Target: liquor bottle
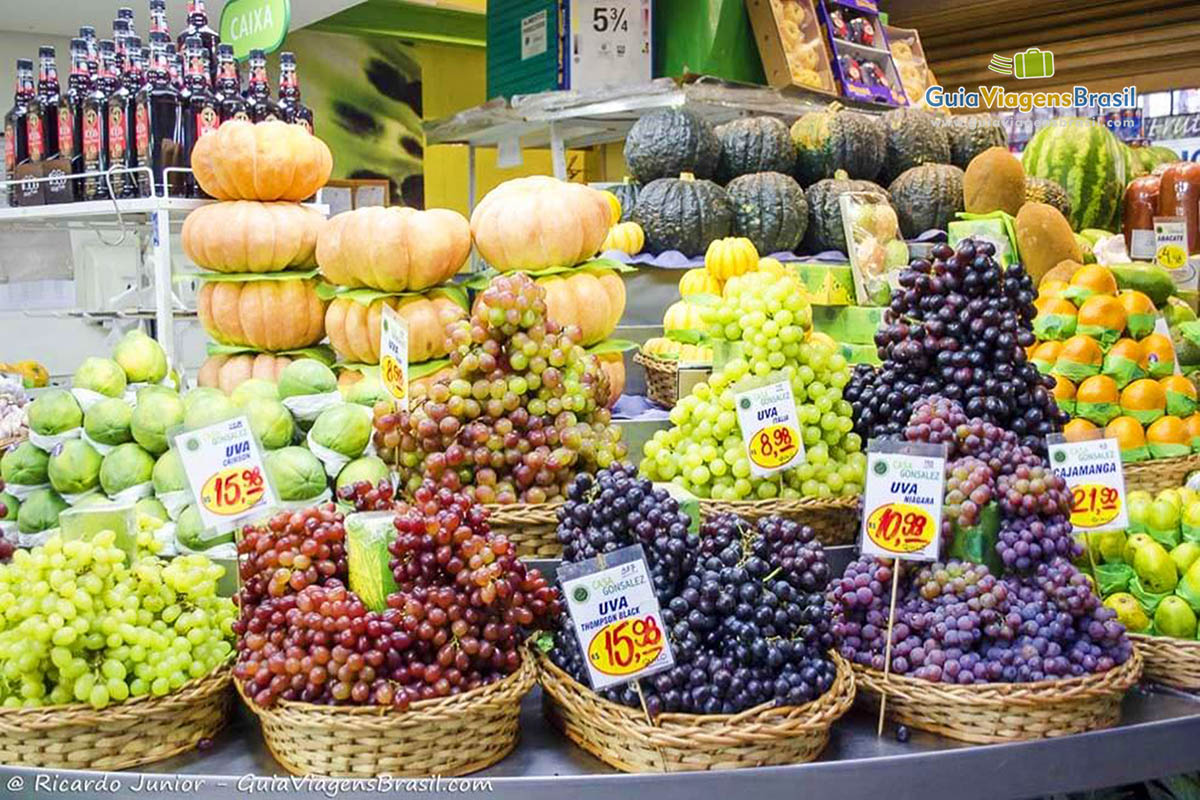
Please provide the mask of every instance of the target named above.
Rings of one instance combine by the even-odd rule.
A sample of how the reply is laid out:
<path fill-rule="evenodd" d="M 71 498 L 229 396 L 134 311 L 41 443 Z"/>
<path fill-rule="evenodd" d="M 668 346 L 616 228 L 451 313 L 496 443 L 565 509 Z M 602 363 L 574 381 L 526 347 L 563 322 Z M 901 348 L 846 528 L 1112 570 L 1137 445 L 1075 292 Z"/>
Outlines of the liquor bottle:
<path fill-rule="evenodd" d="M 128 20 L 117 18 L 112 22 L 113 40 L 115 48 L 115 77 L 121 79 L 126 68 L 127 60 L 127 40 L 132 35 Z"/>
<path fill-rule="evenodd" d="M 216 90 L 221 124 L 231 119 L 250 120 L 250 105 L 242 94 L 240 77 L 232 46 L 228 44 L 219 44 L 217 50 L 218 65 Z"/>
<path fill-rule="evenodd" d="M 294 53 L 288 52 L 280 52 L 280 59 L 279 106 L 285 122 L 304 126 L 309 133 L 313 133 L 313 113 L 311 109 L 302 103 L 297 73 Z"/>
<path fill-rule="evenodd" d="M 182 59 L 181 55 L 177 52 L 176 47 L 173 43 L 168 43 L 166 50 L 167 54 L 170 80 L 175 87 L 177 91 L 184 91 L 184 72 Z"/>
<path fill-rule="evenodd" d="M 187 167 L 184 157 L 184 114 L 180 94 L 171 81 L 167 53 L 168 35 L 165 31 L 151 34 L 150 58 L 146 81 L 138 92 L 136 112 L 138 116 L 137 147 L 139 164 L 150 166 L 154 176 L 155 192 L 176 195 L 183 193 L 183 175 L 175 172 L 168 176 L 163 171 L 169 167 Z"/>
<path fill-rule="evenodd" d="M 84 167 L 85 173 L 102 173 L 108 170 L 109 135 L 108 124 L 108 100 L 111 93 L 117 88 L 115 42 L 106 39 L 99 42 L 99 72 L 83 102 L 82 111 L 82 123 Z M 84 180 L 84 196 L 86 200 L 105 199 L 109 197 L 107 182 L 102 175 L 91 175 Z"/>
<path fill-rule="evenodd" d="M 59 155 L 59 135 L 58 130 L 60 95 L 60 88 L 56 64 L 55 48 L 50 46 L 40 46 L 39 51 L 39 73 L 36 94 L 30 106 L 27 118 L 27 128 L 29 140 L 30 160 L 36 162 L 56 159 Z"/>
<path fill-rule="evenodd" d="M 249 69 L 249 81 L 247 91 L 247 97 L 250 107 L 251 120 L 256 123 L 269 120 L 282 120 L 282 114 L 278 103 L 272 99 L 264 52 L 260 49 L 251 49 L 248 59 Z"/>
<path fill-rule="evenodd" d="M 15 181 L 16 166 L 28 160 L 29 156 L 28 136 L 26 121 L 29 105 L 34 96 L 33 62 L 29 59 L 18 59 L 13 107 L 6 113 L 4 120 L 6 181 Z M 16 183 L 10 183 L 8 190 L 8 204 L 14 207 L 17 203 L 18 190 Z"/>
<path fill-rule="evenodd" d="M 98 77 L 98 50 L 96 32 L 94 26 L 80 26 L 79 37 L 85 41 L 89 74 L 90 78 L 94 80 Z"/>
<path fill-rule="evenodd" d="M 128 36 L 125 41 L 126 47 L 126 69 L 108 98 L 108 151 L 110 168 L 117 170 L 134 170 L 138 165 L 136 143 L 136 110 L 135 99 L 142 80 L 140 57 L 141 44 L 139 36 Z M 131 171 L 115 171 L 111 178 L 113 196 L 120 198 L 136 197 L 138 193 L 137 175 Z"/>
<path fill-rule="evenodd" d="M 177 39 L 177 48 L 184 51 L 187 40 L 191 37 L 195 36 L 200 38 L 203 47 L 208 53 L 210 68 L 209 76 L 210 86 L 215 83 L 216 75 L 216 48 L 220 41 L 219 36 L 209 25 L 205 0 L 188 0 L 188 24 Z"/>
<path fill-rule="evenodd" d="M 151 38 L 156 34 L 163 34 L 169 36 L 169 28 L 166 9 L 166 0 L 150 0 L 149 5 L 150 24 L 149 29 L 149 35 Z"/>
<path fill-rule="evenodd" d="M 185 148 L 186 162 L 190 163 L 192 149 L 197 141 L 206 134 L 219 128 L 220 118 L 217 99 L 209 87 L 209 72 L 202 40 L 198 35 L 187 38 L 186 47 L 186 81 L 187 87 L 185 133 Z M 189 183 L 188 192 L 190 196 L 205 196 L 192 179 Z"/>
<path fill-rule="evenodd" d="M 71 57 L 71 69 L 68 81 L 68 86 L 61 99 L 58 110 L 58 148 L 61 156 L 71 161 L 71 174 L 83 173 L 83 101 L 90 89 L 92 81 L 88 63 L 88 45 L 84 38 L 71 39 L 70 51 Z M 83 194 L 82 184 L 74 179 L 71 183 L 72 194 L 79 200 Z"/>
<path fill-rule="evenodd" d="M 134 16 L 134 10 L 130 7 L 119 7 L 117 13 L 117 18 L 125 21 L 128 31 L 131 36 L 136 36 L 137 32 L 135 27 Z"/>

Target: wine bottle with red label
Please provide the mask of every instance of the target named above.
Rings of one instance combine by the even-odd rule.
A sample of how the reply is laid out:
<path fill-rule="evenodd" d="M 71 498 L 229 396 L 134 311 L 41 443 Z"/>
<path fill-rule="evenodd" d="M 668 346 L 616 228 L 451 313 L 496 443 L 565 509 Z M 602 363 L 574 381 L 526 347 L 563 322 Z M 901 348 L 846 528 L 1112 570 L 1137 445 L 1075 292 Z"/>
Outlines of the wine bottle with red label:
<path fill-rule="evenodd" d="M 30 161 L 37 162 L 58 158 L 58 113 L 60 90 L 56 64 L 55 48 L 50 46 L 40 46 L 39 51 L 39 71 L 36 91 L 30 104 L 27 118 L 27 130 L 29 138 Z"/>
<path fill-rule="evenodd" d="M 67 88 L 61 97 L 58 109 L 58 148 L 61 157 L 69 161 L 71 174 L 76 175 L 83 173 L 83 102 L 91 87 L 92 79 L 89 69 L 87 41 L 82 38 L 73 38 L 70 45 L 71 65 Z M 83 187 L 81 181 L 71 180 L 70 191 L 75 199 L 82 199 Z"/>
<path fill-rule="evenodd" d="M 278 103 L 272 99 L 265 54 L 261 49 L 252 49 L 248 55 L 249 73 L 249 83 L 247 91 L 247 99 L 250 104 L 250 111 L 252 122 L 258 122 L 273 120 L 282 120 L 283 116 Z"/>
<path fill-rule="evenodd" d="M 285 122 L 303 126 L 309 133 L 313 133 L 313 111 L 302 102 L 296 66 L 295 54 L 288 52 L 280 52 L 280 63 L 279 104 Z"/>
<path fill-rule="evenodd" d="M 114 90 L 110 93 L 107 106 L 108 122 L 108 152 L 110 168 L 115 169 L 111 177 L 113 197 L 124 198 L 137 196 L 137 176 L 131 170 L 137 167 L 136 146 L 136 117 L 134 100 L 141 81 L 140 58 L 140 38 L 128 35 L 125 39 L 126 67 Z"/>
<path fill-rule="evenodd" d="M 115 60 L 115 42 L 106 39 L 99 42 L 99 59 L 98 76 L 84 100 L 82 107 L 82 136 L 84 173 L 98 173 L 107 171 L 109 167 L 109 124 L 108 103 L 109 97 L 118 87 Z M 105 199 L 109 197 L 108 185 L 103 176 L 91 174 L 84 181 L 84 196 L 86 200 Z"/>
<path fill-rule="evenodd" d="M 87 60 L 89 75 L 93 81 L 98 77 L 99 69 L 99 53 L 98 42 L 95 27 L 88 25 L 79 27 L 79 38 L 83 39 L 86 44 Z"/>
<path fill-rule="evenodd" d="M 220 41 L 219 35 L 210 27 L 207 13 L 205 0 L 188 0 L 188 23 L 177 39 L 178 51 L 186 52 L 188 40 L 193 37 L 198 37 L 208 57 L 210 86 L 214 84 L 216 79 L 216 49 Z"/>
<path fill-rule="evenodd" d="M 5 148 L 5 179 L 10 182 L 15 179 L 17 166 L 29 160 L 27 119 L 29 106 L 34 97 L 33 61 L 29 59 L 17 59 L 17 72 L 13 106 L 4 116 Z M 15 183 L 8 186 L 8 201 L 10 206 L 17 205 L 18 190 Z"/>
<path fill-rule="evenodd" d="M 143 139 L 140 132 L 137 144 L 139 163 L 150 165 L 154 177 L 155 191 L 173 196 L 181 195 L 185 189 L 183 174 L 177 173 L 165 174 L 166 168 L 187 166 L 184 154 L 185 137 L 184 110 L 180 93 L 171 81 L 168 54 L 169 36 L 164 32 L 151 33 L 150 59 L 146 82 L 140 91 L 137 100 L 138 114 L 147 120 L 147 137 Z"/>
<path fill-rule="evenodd" d="M 187 38 L 185 55 L 186 59 L 186 83 L 188 91 L 185 129 L 186 145 L 185 143 L 186 161 L 190 164 L 190 156 L 196 142 L 204 135 L 217 129 L 220 124 L 220 115 L 216 96 L 212 93 L 209 83 L 209 70 L 203 43 L 199 35 Z M 206 196 L 192 178 L 189 182 L 188 195 L 202 197 Z"/>
<path fill-rule="evenodd" d="M 250 105 L 242 93 L 240 76 L 232 45 L 222 43 L 217 48 L 218 67 L 217 71 L 218 77 L 216 87 L 221 123 L 234 119 L 250 121 Z"/>

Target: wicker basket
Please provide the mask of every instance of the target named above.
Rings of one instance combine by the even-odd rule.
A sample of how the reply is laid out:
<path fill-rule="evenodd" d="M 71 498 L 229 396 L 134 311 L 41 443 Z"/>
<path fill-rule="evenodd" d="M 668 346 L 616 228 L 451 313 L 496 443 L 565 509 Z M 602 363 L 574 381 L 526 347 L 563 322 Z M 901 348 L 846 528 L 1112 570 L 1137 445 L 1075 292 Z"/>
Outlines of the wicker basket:
<path fill-rule="evenodd" d="M 534 504 L 486 504 L 489 526 L 494 533 L 503 534 L 516 545 L 518 556 L 538 558 L 560 558 L 562 553 L 562 547 L 556 536 L 558 509 L 562 506 L 561 502 Z"/>
<path fill-rule="evenodd" d="M 1200 641 L 1164 636 L 1153 636 L 1141 634 L 1128 634 L 1136 650 L 1142 657 L 1144 664 L 1144 677 L 1157 683 L 1183 690 L 1200 690 Z"/>
<path fill-rule="evenodd" d="M 9 448 L 19 444 L 27 438 L 24 434 L 19 436 L 11 437 L 0 439 L 0 453 L 8 450 Z"/>
<path fill-rule="evenodd" d="M 1099 675 L 1033 683 L 1007 683 L 960 685 L 937 683 L 896 675 L 888 675 L 886 711 L 889 717 L 899 723 L 962 741 L 987 743 L 1057 737 L 1110 727 L 1118 722 L 1122 697 L 1137 681 L 1142 671 L 1142 660 L 1136 649 L 1123 665 Z M 882 671 L 852 665 L 857 685 L 873 704 L 878 704 L 881 689 L 885 684 Z"/>
<path fill-rule="evenodd" d="M 762 706 L 734 715 L 662 714 L 655 725 L 648 724 L 642 711 L 607 701 L 554 665 L 540 650 L 536 655 L 549 721 L 580 747 L 617 769 L 633 773 L 713 770 L 800 763 L 815 760 L 828 741 L 830 725 L 851 707 L 855 694 L 854 681 L 846 661 L 834 654 L 838 676 L 828 693 L 801 707 Z"/>
<path fill-rule="evenodd" d="M 192 749 L 202 740 L 216 735 L 226 724 L 231 704 L 231 669 L 225 666 L 206 677 L 191 681 L 176 691 L 160 697 L 145 695 L 97 711 L 84 703 L 41 708 L 0 710 L 0 763 L 9 766 L 103 770 L 123 769 L 161 760 Z"/>
<path fill-rule="evenodd" d="M 679 364 L 676 359 L 665 359 L 639 351 L 633 355 L 633 361 L 642 366 L 646 374 L 647 396 L 650 401 L 666 409 L 672 409 L 679 398 L 678 394 L 679 384 L 678 378 Z M 697 365 L 707 369 L 710 365 Z"/>
<path fill-rule="evenodd" d="M 1193 471 L 1200 469 L 1200 453 L 1174 458 L 1163 458 L 1123 465 L 1126 491 L 1144 490 L 1153 494 L 1168 488 L 1177 488 L 1183 485 L 1188 474 Z"/>
<path fill-rule="evenodd" d="M 779 515 L 802 523 L 812 527 L 819 541 L 825 546 L 852 544 L 856 541 L 859 532 L 861 511 L 861 497 L 839 497 L 828 499 L 811 498 L 729 501 L 706 499 L 700 499 L 701 515 L 706 518 L 722 512 L 732 512 L 748 520 L 756 520 L 762 516 Z"/>
<path fill-rule="evenodd" d="M 244 702 L 260 720 L 263 737 L 274 758 L 292 774 L 336 777 L 409 776 L 458 776 L 478 771 L 498 762 L 512 751 L 518 739 L 521 699 L 535 683 L 537 669 L 527 657 L 518 671 L 502 680 L 459 695 L 414 703 L 404 712 L 377 706 L 328 706 L 282 701 L 267 709 L 257 706 L 237 687 Z"/>

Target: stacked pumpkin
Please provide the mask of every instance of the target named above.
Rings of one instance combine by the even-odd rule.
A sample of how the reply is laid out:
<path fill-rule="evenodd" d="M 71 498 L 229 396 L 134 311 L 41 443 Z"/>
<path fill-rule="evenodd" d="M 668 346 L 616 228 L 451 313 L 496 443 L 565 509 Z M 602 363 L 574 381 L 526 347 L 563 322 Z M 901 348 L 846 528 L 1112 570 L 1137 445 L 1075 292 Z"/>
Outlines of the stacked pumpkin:
<path fill-rule="evenodd" d="M 608 406 L 614 405 L 625 384 L 624 361 L 619 348 L 604 346 L 623 316 L 626 300 L 624 282 L 617 272 L 593 261 L 620 219 L 621 207 L 613 195 L 583 185 L 540 176 L 509 180 L 489 192 L 474 209 L 470 222 L 470 233 L 480 256 L 499 273 L 518 271 L 530 273 L 546 291 L 547 317 L 563 326 L 578 326 L 582 344 L 595 354 L 608 377 L 610 391 Z"/>
<path fill-rule="evenodd" d="M 1068 437 L 1102 429 L 1119 442 L 1123 460 L 1130 462 L 1189 455 L 1195 438 L 1200 443 L 1200 416 L 1197 412 L 1197 390 L 1190 380 L 1177 373 L 1174 348 L 1170 336 L 1155 330 L 1159 312 L 1148 295 L 1133 289 L 1120 290 L 1113 272 L 1104 266 L 1064 262 L 1050 271 L 1040 283 L 1034 329 L 1040 341 L 1030 350 L 1030 358 L 1042 372 L 1051 374 L 1056 380 L 1053 392 L 1061 407 L 1074 417 L 1064 429 Z"/>
<path fill-rule="evenodd" d="M 328 221 L 320 232 L 315 254 L 322 276 L 331 286 L 321 292 L 330 299 L 323 322 L 331 345 L 342 366 L 338 382 L 345 388 L 373 372 L 380 361 L 380 329 L 384 306 L 391 307 L 408 325 L 409 382 L 431 381 L 448 365 L 446 324 L 466 317 L 468 307 L 465 291 L 447 282 L 466 264 L 471 248 L 471 235 L 467 220 L 455 211 L 443 209 L 419 210 L 406 207 L 369 207 L 339 214 Z"/>
<path fill-rule="evenodd" d="M 182 246 L 189 259 L 205 271 L 197 302 L 200 321 L 214 343 L 199 375 L 199 384 L 229 392 L 248 378 L 275 379 L 296 353 L 319 343 L 325 336 L 325 302 L 317 293 L 315 250 L 323 216 L 300 202 L 312 196 L 329 178 L 333 162 L 327 145 L 301 127 L 274 121 L 257 124 L 234 120 L 200 138 L 193 151 L 192 166 L 198 185 L 218 202 L 195 209 L 183 223 Z"/>

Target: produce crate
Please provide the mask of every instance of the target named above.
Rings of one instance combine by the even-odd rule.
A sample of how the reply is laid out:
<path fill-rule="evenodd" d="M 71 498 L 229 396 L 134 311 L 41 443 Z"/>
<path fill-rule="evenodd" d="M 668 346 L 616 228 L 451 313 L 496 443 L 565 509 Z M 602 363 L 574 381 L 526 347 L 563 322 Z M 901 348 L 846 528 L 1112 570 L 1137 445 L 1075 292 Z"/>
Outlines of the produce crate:
<path fill-rule="evenodd" d="M 857 685 L 877 710 L 882 688 L 887 687 L 886 714 L 896 722 L 958 740 L 977 743 L 989 743 L 1057 737 L 1111 727 L 1119 720 L 1122 696 L 1138 682 L 1144 664 L 1138 650 L 1134 649 L 1131 656 L 1124 664 L 1099 675 L 1031 683 L 1003 683 L 963 685 L 939 683 L 904 676 L 890 675 L 885 679 L 884 672 L 852 664 Z"/>
<path fill-rule="evenodd" d="M 837 666 L 837 676 L 829 691 L 819 698 L 802 706 L 775 706 L 769 703 L 732 715 L 661 714 L 651 725 L 641 710 L 610 702 L 580 683 L 551 662 L 548 656 L 532 647 L 545 697 L 547 718 L 574 743 L 611 766 L 630 773 L 700 771 L 801 763 L 814 760 L 828 743 L 830 725 L 849 710 L 855 697 L 855 684 L 848 664 L 838 654 L 831 654 Z"/>
<path fill-rule="evenodd" d="M 10 766 L 97 770 L 109 771 L 133 767 L 161 760 L 193 749 L 201 740 L 213 737 L 226 725 L 231 705 L 231 669 L 225 666 L 164 696 L 145 695 L 97 710 L 86 703 L 26 709 L 0 709 L 0 763 Z"/>
<path fill-rule="evenodd" d="M 562 502 L 535 504 L 484 504 L 488 514 L 488 523 L 493 533 L 502 534 L 515 544 L 519 557 L 556 558 L 562 555 L 562 545 L 558 542 L 556 534 L 558 509 L 562 506 Z"/>
<path fill-rule="evenodd" d="M 260 721 L 265 742 L 275 759 L 292 774 L 336 777 L 409 776 L 458 776 L 481 770 L 501 760 L 513 750 L 518 739 L 521 699 L 535 683 L 536 667 L 525 657 L 518 671 L 499 681 L 456 696 L 415 702 L 405 712 L 381 706 L 330 706 L 280 700 L 270 708 L 257 707 L 237 683 L 238 694 Z"/>
<path fill-rule="evenodd" d="M 859 531 L 861 511 L 861 496 L 824 499 L 814 498 L 728 501 L 703 498 L 699 501 L 702 517 L 706 518 L 719 513 L 732 512 L 750 521 L 771 515 L 778 515 L 812 527 L 819 542 L 826 546 L 853 544 L 856 540 Z"/>
<path fill-rule="evenodd" d="M 1164 636 L 1155 636 L 1140 634 L 1128 634 L 1136 650 L 1142 657 L 1144 664 L 1144 677 L 1160 684 L 1183 690 L 1200 690 L 1200 641 Z"/>
<path fill-rule="evenodd" d="M 1126 491 L 1142 490 L 1155 494 L 1165 489 L 1176 488 L 1183 485 L 1188 474 L 1193 471 L 1200 469 L 1200 453 L 1174 458 L 1163 458 L 1123 465 Z"/>

